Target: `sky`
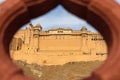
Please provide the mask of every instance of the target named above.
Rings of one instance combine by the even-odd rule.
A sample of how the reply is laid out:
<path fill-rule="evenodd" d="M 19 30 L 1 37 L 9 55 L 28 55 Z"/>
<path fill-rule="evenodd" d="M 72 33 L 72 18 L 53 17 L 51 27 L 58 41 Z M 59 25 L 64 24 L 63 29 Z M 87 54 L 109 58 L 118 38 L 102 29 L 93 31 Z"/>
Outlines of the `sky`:
<path fill-rule="evenodd" d="M 85 26 L 89 28 L 89 30 L 95 31 L 97 30 L 95 30 L 87 23 L 85 23 L 87 22 L 83 20 L 70 13 L 64 9 L 60 4 L 58 7 L 57 5 L 57 7 L 46 14 L 37 18 L 36 18 L 32 20 L 31 21 L 32 24 L 35 25 L 39 23 L 43 28 L 43 30 L 47 30 L 51 28 L 64 27 L 68 28 L 68 27 L 73 29 L 74 30 L 80 30 L 82 26 Z M 24 26 L 24 29 L 27 25 L 28 26 L 28 24 Z"/>
<path fill-rule="evenodd" d="M 90 31 L 95 32 L 97 31 L 89 24 L 84 20 L 81 19 L 71 13 L 66 10 L 60 5 L 58 6 L 57 7 L 46 14 L 44 15 L 31 20 L 30 23 L 32 23 L 33 25 L 37 25 L 38 23 L 41 24 L 42 28 L 43 26 L 43 30 L 47 30 L 51 28 L 62 27 L 68 27 L 73 29 L 74 30 L 80 30 L 82 26 L 86 26 Z M 24 28 L 28 27 L 28 25 L 29 23 L 23 26 L 22 27 L 21 29 L 26 29 Z M 6 0 L 0 0 L 0 3 L 4 2 Z M 115 0 L 119 3 L 120 3 L 120 0 Z"/>

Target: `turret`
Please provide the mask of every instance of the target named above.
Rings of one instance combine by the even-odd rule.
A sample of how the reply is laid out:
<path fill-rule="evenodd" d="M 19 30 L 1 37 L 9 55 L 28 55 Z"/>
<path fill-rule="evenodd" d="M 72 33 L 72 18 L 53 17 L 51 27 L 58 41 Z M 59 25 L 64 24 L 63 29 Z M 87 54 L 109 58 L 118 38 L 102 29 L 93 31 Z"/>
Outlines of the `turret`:
<path fill-rule="evenodd" d="M 31 26 L 29 27 L 33 27 L 33 24 L 32 23 L 28 24 Z"/>
<path fill-rule="evenodd" d="M 33 28 L 41 31 L 42 30 L 42 26 L 39 24 L 38 24 Z"/>
<path fill-rule="evenodd" d="M 33 33 L 34 37 L 39 37 L 40 33 L 41 30 L 42 32 L 42 28 L 40 24 L 37 24 L 34 28 L 34 35 Z"/>
<path fill-rule="evenodd" d="M 87 29 L 84 25 L 81 29 L 81 31 L 87 31 Z"/>
<path fill-rule="evenodd" d="M 88 33 L 88 31 L 86 27 L 84 26 L 83 26 L 80 31 L 81 31 L 81 36 L 83 37 L 87 37 L 88 35 L 87 31 Z"/>

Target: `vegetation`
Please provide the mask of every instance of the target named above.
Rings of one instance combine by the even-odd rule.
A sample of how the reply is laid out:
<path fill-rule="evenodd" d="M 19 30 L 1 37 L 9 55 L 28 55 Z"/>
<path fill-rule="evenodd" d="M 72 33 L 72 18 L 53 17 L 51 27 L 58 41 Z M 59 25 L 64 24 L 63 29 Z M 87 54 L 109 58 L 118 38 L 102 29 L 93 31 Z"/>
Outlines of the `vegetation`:
<path fill-rule="evenodd" d="M 42 66 L 41 66 L 37 64 L 27 64 L 26 62 L 20 61 L 14 61 L 15 63 L 16 64 L 22 68 L 23 68 L 25 75 L 31 76 L 32 77 L 38 80 L 80 80 L 85 77 L 90 75 L 91 72 L 98 67 L 104 62 L 100 61 L 95 61 L 83 62 L 85 61 L 81 62 L 70 62 L 66 64 L 62 65 L 58 65 L 44 66 L 46 65 Z"/>

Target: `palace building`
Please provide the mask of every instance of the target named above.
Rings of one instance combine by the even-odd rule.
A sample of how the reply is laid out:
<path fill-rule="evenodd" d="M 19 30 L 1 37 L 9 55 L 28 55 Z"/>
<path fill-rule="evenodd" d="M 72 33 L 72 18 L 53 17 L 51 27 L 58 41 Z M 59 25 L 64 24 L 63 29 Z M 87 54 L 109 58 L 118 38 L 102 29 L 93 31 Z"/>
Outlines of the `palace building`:
<path fill-rule="evenodd" d="M 73 30 L 70 28 L 65 28 L 61 27 L 57 28 L 52 28 L 46 31 L 42 30 L 42 26 L 39 24 L 38 23 L 35 27 L 31 24 L 30 23 L 29 27 L 23 30 L 19 30 L 14 36 L 12 42 L 11 40 L 10 49 L 11 57 L 16 60 L 24 60 L 28 62 L 29 63 L 48 64 L 62 64 L 68 62 L 80 61 L 99 60 L 105 60 L 107 53 L 107 47 L 104 38 L 98 33 L 93 32 L 89 31 L 84 25 L 81 29 L 77 30 Z M 55 62 L 56 60 L 54 59 L 60 59 Z"/>

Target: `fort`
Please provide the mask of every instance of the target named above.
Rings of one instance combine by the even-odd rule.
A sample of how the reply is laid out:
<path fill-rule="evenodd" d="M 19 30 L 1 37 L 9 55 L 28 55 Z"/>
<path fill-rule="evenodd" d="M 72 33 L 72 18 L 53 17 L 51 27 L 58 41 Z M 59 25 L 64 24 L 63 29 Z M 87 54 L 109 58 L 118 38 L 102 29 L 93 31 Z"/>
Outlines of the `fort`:
<path fill-rule="evenodd" d="M 102 61 L 106 59 L 107 53 L 107 47 L 104 38 L 97 32 L 92 32 L 90 31 L 84 26 L 78 30 L 73 30 L 70 28 L 66 28 L 60 27 L 56 28 L 52 28 L 46 31 L 42 30 L 42 26 L 39 24 L 38 23 L 35 27 L 31 24 L 28 25 L 30 26 L 23 30 L 19 30 L 13 37 L 13 40 L 11 41 L 10 48 L 11 58 L 15 60 L 21 60 L 31 64 L 34 63 L 42 65 L 61 65 L 70 62 L 89 61 L 93 61 L 98 60 Z"/>

